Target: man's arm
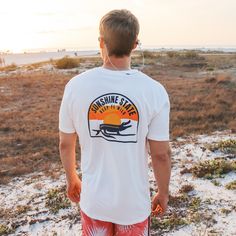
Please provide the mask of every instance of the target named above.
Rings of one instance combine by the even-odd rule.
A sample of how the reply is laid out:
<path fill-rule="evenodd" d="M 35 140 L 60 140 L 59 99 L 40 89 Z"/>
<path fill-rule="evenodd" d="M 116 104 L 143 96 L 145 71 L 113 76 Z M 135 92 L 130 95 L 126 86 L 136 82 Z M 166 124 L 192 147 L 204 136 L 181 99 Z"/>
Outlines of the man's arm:
<path fill-rule="evenodd" d="M 59 138 L 60 138 L 59 142 L 59 146 L 60 156 L 66 175 L 67 183 L 67 195 L 71 201 L 75 202 L 79 202 L 80 200 L 81 185 L 81 181 L 78 176 L 76 172 L 76 160 L 75 151 L 77 135 L 76 133 L 65 133 L 60 131 L 59 134 Z"/>
<path fill-rule="evenodd" d="M 169 198 L 169 186 L 171 171 L 171 150 L 169 145 L 169 141 L 162 141 L 148 140 L 150 148 L 150 152 L 152 163 L 152 165 L 156 181 L 158 188 L 158 192 L 154 197 L 152 201 L 152 210 L 155 210 L 159 202 L 163 209 L 163 213 L 166 211 Z"/>

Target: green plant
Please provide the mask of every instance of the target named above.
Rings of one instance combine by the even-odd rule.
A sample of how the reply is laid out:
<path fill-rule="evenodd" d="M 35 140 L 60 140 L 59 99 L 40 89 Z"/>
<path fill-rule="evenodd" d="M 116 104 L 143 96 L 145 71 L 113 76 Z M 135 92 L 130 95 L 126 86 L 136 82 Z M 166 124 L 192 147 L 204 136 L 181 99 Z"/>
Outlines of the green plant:
<path fill-rule="evenodd" d="M 225 174 L 231 171 L 236 170 L 236 161 L 227 161 L 223 159 L 215 159 L 213 160 L 208 160 L 200 162 L 196 164 L 192 167 L 191 166 L 190 171 L 194 176 L 199 177 L 204 177 L 210 179 L 214 178 L 215 177 L 221 177 L 222 174 Z"/>
<path fill-rule="evenodd" d="M 56 213 L 61 209 L 67 208 L 71 206 L 71 204 L 69 200 L 66 195 L 66 193 L 65 186 L 61 186 L 63 187 L 51 189 L 47 192 L 46 201 L 46 207 L 48 207 L 51 212 L 55 214 Z"/>
<path fill-rule="evenodd" d="M 189 205 L 189 208 L 193 211 L 197 211 L 200 206 L 201 202 L 201 199 L 198 197 L 193 197 L 193 199 L 192 197 Z"/>
<path fill-rule="evenodd" d="M 227 215 L 228 214 L 232 211 L 230 209 L 222 208 L 221 211 L 222 213 Z"/>
<path fill-rule="evenodd" d="M 233 181 L 229 183 L 225 186 L 227 188 L 225 189 L 232 190 L 236 190 L 236 180 Z"/>
<path fill-rule="evenodd" d="M 221 151 L 227 154 L 232 153 L 232 154 L 236 154 L 236 140 L 234 139 L 228 139 L 230 140 L 226 140 L 218 142 L 219 143 L 209 145 L 208 148 L 213 152 L 217 151 Z"/>
<path fill-rule="evenodd" d="M 10 229 L 7 225 L 0 224 L 0 236 L 6 235 L 14 232 L 12 231 L 14 230 Z"/>
<path fill-rule="evenodd" d="M 188 205 L 189 199 L 189 198 L 187 194 L 179 194 L 181 195 L 176 195 L 174 196 L 170 195 L 169 198 L 169 205 L 172 207 L 178 207 L 176 208 L 186 207 Z"/>
<path fill-rule="evenodd" d="M 220 186 L 220 182 L 216 180 L 215 180 L 210 181 L 216 186 Z"/>
<path fill-rule="evenodd" d="M 176 229 L 179 226 L 187 225 L 188 223 L 186 219 L 182 217 L 177 215 L 178 214 L 174 213 L 170 215 L 165 217 L 164 218 L 159 220 L 159 219 L 153 217 L 152 219 L 151 217 L 151 227 L 155 229 L 168 230 Z"/>

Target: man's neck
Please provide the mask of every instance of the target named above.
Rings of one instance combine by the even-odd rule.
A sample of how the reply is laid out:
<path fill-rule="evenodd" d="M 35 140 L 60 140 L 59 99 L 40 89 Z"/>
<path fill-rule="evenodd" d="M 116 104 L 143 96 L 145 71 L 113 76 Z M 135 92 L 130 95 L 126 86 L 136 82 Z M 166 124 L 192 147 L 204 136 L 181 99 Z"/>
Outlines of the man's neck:
<path fill-rule="evenodd" d="M 103 61 L 103 67 L 111 70 L 129 70 L 130 68 L 130 66 L 131 58 L 127 56 L 127 57 L 118 58 L 113 56 L 108 57 L 110 58 L 106 57 Z"/>

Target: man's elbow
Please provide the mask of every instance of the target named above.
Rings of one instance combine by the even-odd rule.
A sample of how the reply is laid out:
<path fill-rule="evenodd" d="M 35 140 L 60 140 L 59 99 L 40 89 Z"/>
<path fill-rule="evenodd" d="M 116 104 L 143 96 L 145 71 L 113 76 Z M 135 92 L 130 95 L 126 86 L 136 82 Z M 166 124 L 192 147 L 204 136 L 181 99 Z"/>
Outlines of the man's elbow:
<path fill-rule="evenodd" d="M 64 142 L 60 141 L 59 144 L 59 151 L 61 152 L 66 150 L 70 147 L 69 146 L 67 142 Z"/>
<path fill-rule="evenodd" d="M 168 162 L 171 160 L 171 151 L 169 148 L 168 150 L 164 151 L 166 152 L 158 153 L 151 155 L 151 157 L 153 161 Z"/>
<path fill-rule="evenodd" d="M 76 142 L 76 133 L 69 134 L 61 132 L 59 134 L 60 138 L 59 136 L 59 150 L 62 151 L 67 151 L 67 150 L 69 151 L 75 148 Z"/>

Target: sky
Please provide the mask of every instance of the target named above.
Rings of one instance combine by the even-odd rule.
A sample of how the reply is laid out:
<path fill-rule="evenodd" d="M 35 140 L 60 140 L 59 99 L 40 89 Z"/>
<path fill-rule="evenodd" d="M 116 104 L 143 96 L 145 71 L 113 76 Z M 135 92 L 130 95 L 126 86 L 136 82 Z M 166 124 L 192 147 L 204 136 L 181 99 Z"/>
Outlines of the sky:
<path fill-rule="evenodd" d="M 236 47 L 236 0 L 128 0 L 23 0 L 0 0 L 0 51 L 10 50 L 12 52 L 19 52 L 42 49 L 78 49 L 83 50 L 94 49 L 98 49 L 98 39 L 99 33 L 98 29 L 100 18 L 109 11 L 115 9 L 128 9 L 138 18 L 140 25 L 140 31 L 139 38 L 144 48 L 153 47 L 199 46 L 206 47 Z"/>

